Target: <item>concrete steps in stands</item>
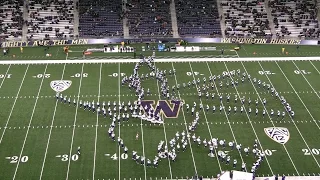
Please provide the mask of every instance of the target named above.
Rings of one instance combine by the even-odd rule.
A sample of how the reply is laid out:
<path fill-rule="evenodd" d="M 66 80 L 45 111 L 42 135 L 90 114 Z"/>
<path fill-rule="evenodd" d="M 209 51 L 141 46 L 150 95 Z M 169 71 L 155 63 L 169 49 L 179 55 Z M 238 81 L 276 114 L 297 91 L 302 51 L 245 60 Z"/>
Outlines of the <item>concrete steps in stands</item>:
<path fill-rule="evenodd" d="M 225 37 L 225 31 L 226 29 L 225 18 L 222 7 L 221 6 L 221 0 L 217 0 L 217 5 L 219 14 L 220 20 L 221 33 L 223 37 L 224 39 Z"/>
<path fill-rule="evenodd" d="M 74 0 L 74 37 L 78 37 L 79 35 L 79 12 L 76 5 L 78 3 L 79 5 L 79 0 Z"/>
<path fill-rule="evenodd" d="M 178 38 L 180 37 L 179 35 L 177 21 L 176 11 L 175 2 L 174 0 L 171 0 L 170 7 L 171 20 L 172 26 L 173 36 L 174 38 Z"/>
<path fill-rule="evenodd" d="M 123 32 L 124 38 L 128 38 L 130 37 L 128 23 L 128 19 L 129 18 L 125 17 L 123 19 Z M 122 3 L 122 7 L 123 11 L 126 11 L 126 8 L 127 0 L 123 0 Z"/>
<path fill-rule="evenodd" d="M 29 0 L 25 0 L 24 2 L 23 9 L 23 17 L 24 21 L 28 19 L 28 8 Z M 26 41 L 27 39 L 28 28 L 26 24 L 24 22 L 22 29 L 22 41 Z"/>
<path fill-rule="evenodd" d="M 264 1 L 265 7 L 267 14 L 268 19 L 269 21 L 269 25 L 271 29 L 271 33 L 273 34 L 273 37 L 276 37 L 276 32 L 275 25 L 273 21 L 273 17 L 271 13 L 271 8 L 269 8 L 268 4 L 269 0 L 265 0 L 267 1 Z"/>

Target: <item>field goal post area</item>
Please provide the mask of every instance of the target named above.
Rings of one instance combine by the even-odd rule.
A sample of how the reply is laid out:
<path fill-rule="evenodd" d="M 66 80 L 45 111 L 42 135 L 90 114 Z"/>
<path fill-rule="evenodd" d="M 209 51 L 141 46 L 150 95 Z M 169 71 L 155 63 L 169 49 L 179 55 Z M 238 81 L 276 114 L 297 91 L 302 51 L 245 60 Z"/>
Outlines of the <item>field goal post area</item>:
<path fill-rule="evenodd" d="M 169 59 L 161 58 L 159 59 L 155 58 L 155 62 L 160 62 L 158 63 L 165 62 L 172 62 L 177 63 L 182 62 L 180 63 L 189 62 L 254 62 L 258 61 L 261 62 L 266 61 L 264 62 L 273 61 L 320 61 L 320 57 L 251 57 L 249 58 L 167 58 Z M 83 64 L 102 63 L 134 63 L 142 61 L 139 59 L 85 59 L 79 58 L 81 59 L 67 60 L 6 60 L 0 61 L 0 65 L 12 64 L 12 65 L 16 64 L 20 65 L 25 64 L 66 64 L 64 63 L 71 64 L 80 64 L 85 63 Z"/>

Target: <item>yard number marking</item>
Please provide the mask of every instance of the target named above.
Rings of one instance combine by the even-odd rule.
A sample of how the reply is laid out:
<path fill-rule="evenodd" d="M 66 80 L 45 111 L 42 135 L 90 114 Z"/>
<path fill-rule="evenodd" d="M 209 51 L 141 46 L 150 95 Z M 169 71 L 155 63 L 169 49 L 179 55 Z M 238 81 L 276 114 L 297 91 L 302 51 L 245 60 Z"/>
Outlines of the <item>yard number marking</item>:
<path fill-rule="evenodd" d="M 7 78 L 11 78 L 12 74 L 0 74 L 0 79 Z"/>
<path fill-rule="evenodd" d="M 39 79 L 46 78 L 50 78 L 51 76 L 51 74 L 38 74 L 32 77 L 34 78 L 38 78 Z"/>
<path fill-rule="evenodd" d="M 122 153 L 120 157 L 122 158 L 120 159 L 126 160 L 128 158 L 128 154 L 124 153 Z M 118 160 L 117 153 L 116 153 L 112 155 L 111 158 L 113 160 Z"/>
<path fill-rule="evenodd" d="M 311 74 L 311 72 L 307 72 L 306 70 L 294 70 L 294 73 L 297 74 L 302 74 L 306 75 L 307 74 Z"/>
<path fill-rule="evenodd" d="M 78 78 L 82 78 L 80 77 L 87 78 L 88 77 L 88 73 L 81 73 L 83 74 L 79 73 L 77 73 L 69 77 Z"/>
<path fill-rule="evenodd" d="M 69 160 L 69 155 L 65 154 L 61 155 L 58 155 L 55 157 L 60 158 L 61 158 L 61 161 L 65 162 Z M 77 161 L 79 159 L 79 155 L 78 154 L 74 154 L 71 156 L 71 160 L 73 161 Z"/>
<path fill-rule="evenodd" d="M 108 76 L 112 77 L 118 77 L 119 74 L 118 73 L 114 73 Z M 125 76 L 125 73 L 120 73 L 120 75 L 121 77 Z"/>
<path fill-rule="evenodd" d="M 302 149 L 302 151 L 304 154 L 305 155 L 313 155 L 311 154 L 315 155 L 319 155 L 320 153 L 320 149 L 313 148 L 313 150 L 312 148 L 310 152 L 309 149 Z"/>
<path fill-rule="evenodd" d="M 19 161 L 23 163 L 27 162 L 29 158 L 27 157 L 29 156 L 21 156 L 20 160 L 19 157 L 20 156 L 13 156 L 9 157 L 6 157 L 6 159 L 10 160 L 10 163 L 18 163 Z"/>
<path fill-rule="evenodd" d="M 269 75 L 276 74 L 270 71 L 259 71 L 257 72 L 261 75 Z"/>

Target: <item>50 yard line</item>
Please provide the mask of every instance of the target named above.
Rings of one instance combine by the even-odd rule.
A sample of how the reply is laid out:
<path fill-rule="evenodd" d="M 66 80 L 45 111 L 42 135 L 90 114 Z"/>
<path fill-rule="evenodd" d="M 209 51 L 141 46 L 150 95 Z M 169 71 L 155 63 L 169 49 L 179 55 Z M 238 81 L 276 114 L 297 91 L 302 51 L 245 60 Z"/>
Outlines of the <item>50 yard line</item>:
<path fill-rule="evenodd" d="M 44 157 L 42 166 L 39 180 L 41 180 L 43 175 L 43 172 L 46 160 L 48 149 L 51 138 L 52 131 L 55 118 L 56 111 L 57 107 L 57 104 L 59 100 L 57 99 L 56 101 L 54 110 L 52 119 L 50 129 L 48 138 L 46 148 Z M 66 65 L 67 64 L 64 64 L 63 71 L 61 76 L 61 80 L 63 79 L 65 71 Z"/>
<path fill-rule="evenodd" d="M 47 69 L 48 65 L 47 63 L 43 74 L 43 76 L 41 82 L 40 87 L 38 91 L 37 96 L 33 109 L 30 119 L 28 126 L 28 128 L 24 139 L 23 144 L 21 151 L 19 155 L 19 159 L 21 159 L 21 158 L 25 145 L 28 135 L 30 128 L 30 126 L 32 122 L 34 115 L 34 114 L 37 104 L 42 87 L 45 76 Z M 13 180 L 14 180 L 16 176 L 17 172 L 20 162 L 19 160 L 17 163 L 17 165 L 14 173 Z"/>
<path fill-rule="evenodd" d="M 16 96 L 12 107 L 7 120 L 5 126 L 6 128 L 8 124 L 11 118 L 12 113 L 14 109 L 16 103 L 19 95 L 20 93 L 20 91 L 24 82 L 25 78 L 29 68 L 29 63 L 28 65 L 25 72 L 19 88 Z M 6 131 L 6 129 L 5 127 L 4 129 L 0 139 L 0 145 L 2 142 L 3 138 Z"/>
<path fill-rule="evenodd" d="M 79 102 L 80 95 L 82 82 L 83 75 L 84 63 L 82 63 L 81 75 L 80 79 L 79 90 L 78 88 L 77 102 L 75 115 L 73 127 L 73 130 L 71 142 L 69 156 L 68 164 L 67 173 L 66 180 L 68 180 L 69 176 L 70 167 L 71 159 L 72 148 L 74 140 L 75 129 L 76 125 L 77 117 Z"/>
<path fill-rule="evenodd" d="M 121 101 L 121 81 L 120 77 L 121 78 L 120 74 L 121 74 L 120 68 L 121 64 L 119 62 L 118 64 L 118 100 L 120 105 Z M 120 163 L 121 157 L 120 146 L 119 144 L 118 150 L 119 154 L 118 158 L 119 158 L 118 166 L 119 172 L 118 171 L 119 180 L 121 179 L 121 167 Z M 119 131 L 118 136 L 119 138 L 121 134 L 120 133 L 120 121 L 118 124 L 119 128 L 118 129 Z M 120 114 L 120 107 L 119 109 L 119 116 Z"/>
<path fill-rule="evenodd" d="M 97 145 L 98 127 L 99 119 L 99 115 L 97 112 L 96 122 L 95 137 L 94 153 L 93 171 L 93 180 L 95 180 L 95 175 L 96 159 Z M 100 70 L 98 90 L 98 100 L 97 103 L 98 101 L 100 106 L 101 103 L 99 102 L 100 98 L 101 86 L 101 81 L 102 63 L 100 63 Z"/>

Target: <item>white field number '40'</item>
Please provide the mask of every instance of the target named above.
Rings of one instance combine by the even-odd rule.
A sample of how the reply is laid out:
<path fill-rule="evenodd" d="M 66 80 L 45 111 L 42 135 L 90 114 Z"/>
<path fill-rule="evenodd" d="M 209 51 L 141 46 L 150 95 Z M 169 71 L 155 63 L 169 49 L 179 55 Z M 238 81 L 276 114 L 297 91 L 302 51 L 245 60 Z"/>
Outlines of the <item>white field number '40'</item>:
<path fill-rule="evenodd" d="M 124 153 L 123 152 L 120 156 L 120 157 L 122 160 L 126 160 L 128 158 L 128 154 Z M 118 158 L 117 153 L 116 153 L 112 155 L 111 158 L 113 160 L 118 160 Z"/>
<path fill-rule="evenodd" d="M 320 149 L 312 148 L 313 149 L 308 150 L 310 149 L 302 149 L 302 152 L 305 153 L 303 154 L 307 156 L 308 155 L 320 155 Z"/>
<path fill-rule="evenodd" d="M 312 73 L 305 70 L 294 70 L 294 73 L 296 74 L 300 74 L 307 75 L 305 74 L 310 74 Z"/>
<path fill-rule="evenodd" d="M 20 162 L 25 163 L 29 160 L 28 156 L 21 156 L 21 158 L 18 157 L 20 156 L 13 156 L 9 157 L 6 157 L 7 161 L 8 159 L 10 163 L 16 163 Z"/>
<path fill-rule="evenodd" d="M 196 75 L 194 76 L 200 75 L 204 75 L 199 73 L 199 72 L 186 72 L 187 77 L 188 76 L 191 76 Z"/>

